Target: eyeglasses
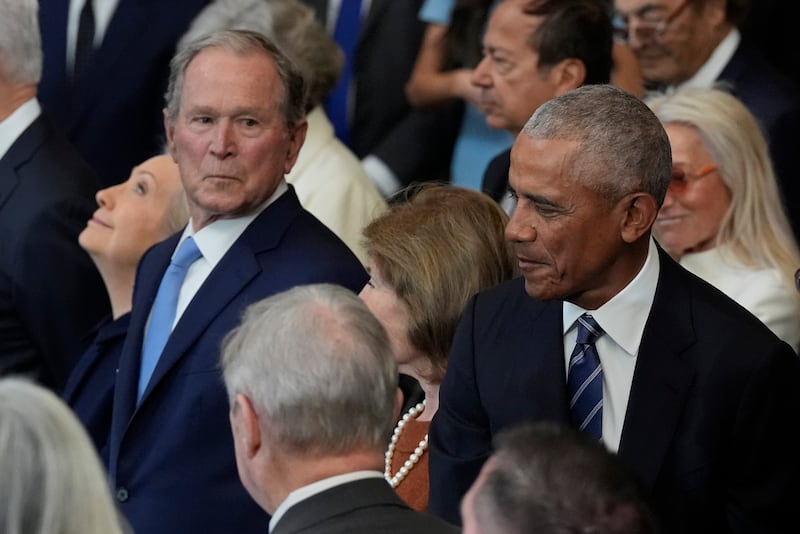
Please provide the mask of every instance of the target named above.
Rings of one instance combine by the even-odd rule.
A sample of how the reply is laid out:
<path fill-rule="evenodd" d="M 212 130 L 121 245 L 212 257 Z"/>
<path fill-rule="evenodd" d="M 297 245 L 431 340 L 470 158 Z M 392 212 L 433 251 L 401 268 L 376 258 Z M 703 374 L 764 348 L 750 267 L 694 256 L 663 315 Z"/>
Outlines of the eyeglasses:
<path fill-rule="evenodd" d="M 642 7 L 631 15 L 616 12 L 612 20 L 614 35 L 617 39 L 623 42 L 628 42 L 630 34 L 630 19 L 635 19 L 637 23 L 635 32 L 638 39 L 643 42 L 650 42 L 665 33 L 669 26 L 685 9 L 689 4 L 689 0 L 684 0 L 671 14 L 667 14 L 666 9 L 661 5 L 648 4 Z"/>
<path fill-rule="evenodd" d="M 690 183 L 694 183 L 717 170 L 717 165 L 713 164 L 709 164 L 696 171 L 698 172 L 693 173 L 677 167 L 673 168 L 673 170 L 669 184 L 669 191 L 674 194 L 682 194 Z"/>

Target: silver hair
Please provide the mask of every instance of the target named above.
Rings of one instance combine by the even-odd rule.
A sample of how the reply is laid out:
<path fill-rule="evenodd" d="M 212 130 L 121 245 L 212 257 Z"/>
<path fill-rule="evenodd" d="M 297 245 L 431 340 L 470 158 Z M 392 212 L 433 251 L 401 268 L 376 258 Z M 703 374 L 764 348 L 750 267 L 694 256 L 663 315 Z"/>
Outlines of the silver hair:
<path fill-rule="evenodd" d="M 241 325 L 228 335 L 223 345 L 222 365 L 225 382 L 231 401 L 240 393 L 252 400 L 256 412 L 269 426 L 269 439 L 284 450 L 297 454 L 329 453 L 336 454 L 358 449 L 384 450 L 392 428 L 398 372 L 388 337 L 383 327 L 354 293 L 335 285 L 320 284 L 296 287 L 251 305 L 245 312 Z"/>
<path fill-rule="evenodd" d="M 238 55 L 246 55 L 256 53 L 264 54 L 273 60 L 282 83 L 283 89 L 281 100 L 278 104 L 283 113 L 287 128 L 293 128 L 305 115 L 307 95 L 307 86 L 302 75 L 291 59 L 274 44 L 260 33 L 248 30 L 221 30 L 194 40 L 178 51 L 171 61 L 169 82 L 165 97 L 166 101 L 167 117 L 170 123 L 174 124 L 178 116 L 186 69 L 194 58 L 203 51 L 210 48 L 221 48 Z"/>
<path fill-rule="evenodd" d="M 38 0 L 0 0 L 0 76 L 12 83 L 27 84 L 38 83 L 41 77 L 43 57 L 38 17 Z"/>
<path fill-rule="evenodd" d="M 87 434 L 69 408 L 52 392 L 21 378 L 0 378 L 0 494 L 0 532 L 7 534 L 116 534 L 124 531 L 109 492 L 104 472 L 94 448 Z"/>
<path fill-rule="evenodd" d="M 179 42 L 178 49 L 203 36 L 224 29 L 244 29 L 259 32 L 277 45 L 295 62 L 309 86 L 307 110 L 321 104 L 333 88 L 338 80 L 344 61 L 343 53 L 316 18 L 312 9 L 296 0 L 217 0 L 204 8 L 197 16 Z"/>
<path fill-rule="evenodd" d="M 680 124 L 693 128 L 699 136 L 704 147 L 717 165 L 718 173 L 731 195 L 730 207 L 721 222 L 716 239 L 716 245 L 729 245 L 742 262 L 755 267 L 777 269 L 790 287 L 794 285 L 794 272 L 800 263 L 800 255 L 781 198 L 767 143 L 755 117 L 737 98 L 721 89 L 685 88 L 674 93 L 649 100 L 648 104 L 663 124 Z"/>
<path fill-rule="evenodd" d="M 671 149 L 665 130 L 651 110 L 640 100 L 611 85 L 588 85 L 576 89 L 549 101 L 539 107 L 523 128 L 523 133 L 531 138 L 567 140 L 579 143 L 580 147 L 574 163 L 574 179 L 615 202 L 630 193 L 644 192 L 653 196 L 660 206 L 663 201 L 672 172 Z"/>

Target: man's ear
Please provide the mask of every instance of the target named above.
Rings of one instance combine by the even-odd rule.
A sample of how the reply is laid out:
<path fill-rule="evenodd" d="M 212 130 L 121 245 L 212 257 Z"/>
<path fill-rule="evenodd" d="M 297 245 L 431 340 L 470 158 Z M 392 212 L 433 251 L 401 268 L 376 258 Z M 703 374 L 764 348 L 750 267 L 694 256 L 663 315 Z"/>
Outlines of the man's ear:
<path fill-rule="evenodd" d="M 291 170 L 296 162 L 298 156 L 306 137 L 308 126 L 307 120 L 303 118 L 292 128 L 288 131 L 289 139 L 289 147 L 287 151 L 284 167 L 284 173 L 288 174 Z"/>
<path fill-rule="evenodd" d="M 621 202 L 622 209 L 624 210 L 621 228 L 621 236 L 624 241 L 628 243 L 632 243 L 638 240 L 644 235 L 649 232 L 655 220 L 659 210 L 659 207 L 654 197 L 642 192 L 627 195 Z"/>
<path fill-rule="evenodd" d="M 242 446 L 241 450 L 248 458 L 252 458 L 257 455 L 261 447 L 262 441 L 261 429 L 258 417 L 249 398 L 242 394 L 237 394 L 234 400 L 234 404 L 231 410 L 230 415 L 231 425 L 234 437 Z"/>
<path fill-rule="evenodd" d="M 553 84 L 555 90 L 554 98 L 582 86 L 586 78 L 586 68 L 583 62 L 576 58 L 566 58 L 550 68 L 550 72 L 548 76 Z"/>

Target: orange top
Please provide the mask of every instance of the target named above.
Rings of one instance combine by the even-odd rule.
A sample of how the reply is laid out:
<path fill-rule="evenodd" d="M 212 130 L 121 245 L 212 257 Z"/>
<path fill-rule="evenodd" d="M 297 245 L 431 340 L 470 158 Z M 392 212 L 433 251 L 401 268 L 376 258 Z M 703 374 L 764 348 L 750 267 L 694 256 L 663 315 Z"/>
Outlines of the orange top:
<path fill-rule="evenodd" d="M 400 497 L 412 508 L 419 511 L 427 511 L 429 495 L 428 450 L 426 449 L 416 464 L 409 471 L 407 475 L 398 485 L 395 490 Z M 428 432 L 430 421 L 421 422 L 415 419 L 410 419 L 405 424 L 401 433 L 398 437 L 392 461 L 391 474 L 395 475 L 418 446 L 420 442 Z"/>

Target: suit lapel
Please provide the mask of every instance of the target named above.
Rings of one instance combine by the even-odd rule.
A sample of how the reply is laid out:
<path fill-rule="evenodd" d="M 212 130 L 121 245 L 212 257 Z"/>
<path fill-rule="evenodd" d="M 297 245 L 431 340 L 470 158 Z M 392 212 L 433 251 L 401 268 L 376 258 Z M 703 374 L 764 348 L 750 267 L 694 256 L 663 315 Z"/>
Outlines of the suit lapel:
<path fill-rule="evenodd" d="M 48 124 L 43 114 L 34 120 L 31 124 L 14 142 L 0 161 L 0 204 L 1 208 L 16 188 L 19 182 L 19 176 L 17 170 L 20 166 L 31 159 L 36 151 L 43 143 L 47 136 Z"/>
<path fill-rule="evenodd" d="M 692 355 L 690 349 L 696 341 L 693 319 L 689 315 L 691 296 L 679 279 L 678 273 L 679 267 L 659 249 L 661 268 L 659 280 L 651 312 L 644 331 L 632 383 L 619 449 L 619 453 L 639 476 L 640 481 L 647 491 L 653 488 L 679 422 L 694 379 L 694 367 L 689 359 Z"/>

